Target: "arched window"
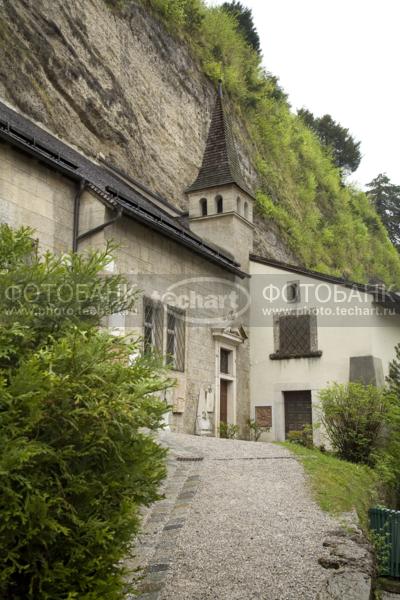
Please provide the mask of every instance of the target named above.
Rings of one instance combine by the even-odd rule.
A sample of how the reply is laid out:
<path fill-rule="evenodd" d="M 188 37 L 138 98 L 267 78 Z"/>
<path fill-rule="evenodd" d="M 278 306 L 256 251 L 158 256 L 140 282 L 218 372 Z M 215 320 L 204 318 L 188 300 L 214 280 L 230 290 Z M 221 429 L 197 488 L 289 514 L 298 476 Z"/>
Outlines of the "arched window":
<path fill-rule="evenodd" d="M 217 195 L 215 199 L 216 207 L 216 212 L 218 213 L 222 213 L 223 211 L 223 199 L 221 195 Z"/>
<path fill-rule="evenodd" d="M 240 214 L 241 214 L 241 201 L 240 197 L 237 197 L 237 213 Z"/>
<path fill-rule="evenodd" d="M 201 198 L 200 201 L 200 208 L 201 216 L 205 216 L 208 214 L 207 207 L 207 199 L 205 198 Z"/>
<path fill-rule="evenodd" d="M 248 204 L 246 201 L 244 204 L 244 216 L 247 220 L 248 218 Z"/>

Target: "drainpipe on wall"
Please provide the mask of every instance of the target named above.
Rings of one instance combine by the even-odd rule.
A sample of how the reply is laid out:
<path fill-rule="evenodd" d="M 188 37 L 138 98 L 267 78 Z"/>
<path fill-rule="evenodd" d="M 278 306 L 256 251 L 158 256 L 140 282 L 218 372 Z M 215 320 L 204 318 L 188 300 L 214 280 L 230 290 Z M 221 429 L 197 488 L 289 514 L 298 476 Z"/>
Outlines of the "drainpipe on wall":
<path fill-rule="evenodd" d="M 123 212 L 122 208 L 118 208 L 116 216 L 105 222 L 79 235 L 79 225 L 80 203 L 81 198 L 86 186 L 86 180 L 82 179 L 79 183 L 79 187 L 75 196 L 74 203 L 73 230 L 73 235 L 72 248 L 73 252 L 77 252 L 79 242 L 89 237 L 111 225 L 121 218 Z"/>
<path fill-rule="evenodd" d="M 79 225 L 80 201 L 81 197 L 85 189 L 86 182 L 83 178 L 79 182 L 79 186 L 76 194 L 74 200 L 73 228 L 72 252 L 77 252 L 78 241 Z"/>
<path fill-rule="evenodd" d="M 123 213 L 123 212 L 122 208 L 118 208 L 116 216 L 109 220 L 83 233 L 79 235 L 76 239 L 77 243 L 84 239 L 91 236 L 107 227 L 111 225 L 121 218 Z"/>

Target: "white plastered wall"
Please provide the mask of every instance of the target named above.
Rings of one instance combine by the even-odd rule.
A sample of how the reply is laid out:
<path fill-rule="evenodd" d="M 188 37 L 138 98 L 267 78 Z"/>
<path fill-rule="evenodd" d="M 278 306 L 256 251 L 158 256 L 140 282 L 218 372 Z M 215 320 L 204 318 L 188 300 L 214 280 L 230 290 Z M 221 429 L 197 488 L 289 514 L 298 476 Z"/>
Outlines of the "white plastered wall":
<path fill-rule="evenodd" d="M 394 347 L 400 340 L 400 316 L 380 316 L 373 314 L 360 320 L 348 317 L 336 321 L 317 317 L 318 333 L 318 349 L 322 351 L 322 356 L 314 358 L 294 358 L 283 360 L 271 360 L 269 355 L 274 353 L 273 314 L 261 315 L 260 307 L 273 308 L 273 304 L 259 298 L 263 288 L 275 281 L 278 288 L 285 281 L 298 281 L 302 284 L 314 284 L 323 283 L 315 279 L 270 266 L 250 261 L 250 271 L 252 278 L 252 304 L 250 320 L 250 388 L 251 418 L 255 418 L 255 406 L 272 406 L 272 427 L 269 433 L 263 435 L 263 440 L 285 440 L 284 391 L 310 390 L 312 396 L 314 424 L 318 421 L 318 411 L 319 391 L 333 382 L 345 383 L 349 381 L 350 357 L 371 355 L 381 359 L 385 377 L 387 375 L 390 361 L 394 358 Z M 372 294 L 368 294 L 366 301 L 362 303 L 363 308 L 374 309 Z M 334 284 L 323 282 L 326 292 L 331 288 L 333 297 Z M 321 431 L 315 428 L 315 441 L 319 443 Z M 301 301 L 299 305 L 287 305 L 288 309 L 305 305 Z M 359 302 L 355 297 L 353 306 L 358 306 Z M 335 285 L 347 292 L 347 288 Z M 328 303 L 334 308 L 334 303 Z"/>

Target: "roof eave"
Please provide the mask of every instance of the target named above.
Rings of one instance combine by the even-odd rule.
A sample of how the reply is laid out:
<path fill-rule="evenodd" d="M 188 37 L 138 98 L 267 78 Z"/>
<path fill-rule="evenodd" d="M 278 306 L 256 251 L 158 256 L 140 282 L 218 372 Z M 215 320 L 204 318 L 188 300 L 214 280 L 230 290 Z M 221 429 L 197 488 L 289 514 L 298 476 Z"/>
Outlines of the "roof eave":
<path fill-rule="evenodd" d="M 188 194 L 195 192 L 199 192 L 203 190 L 207 190 L 209 189 L 221 187 L 229 185 L 236 185 L 241 191 L 245 193 L 249 196 L 255 201 L 255 196 L 253 192 L 252 192 L 244 185 L 240 183 L 234 179 L 230 179 L 214 183 L 202 184 L 197 184 L 196 182 L 189 187 L 185 189 L 185 193 Z"/>
<path fill-rule="evenodd" d="M 330 283 L 354 289 L 370 294 L 374 297 L 374 302 L 381 305 L 388 305 L 388 303 L 400 307 L 400 298 L 393 300 L 393 294 L 386 292 L 379 293 L 376 289 L 367 284 L 364 284 L 317 272 L 303 267 L 290 264 L 259 256 L 260 255 L 250 254 L 250 261 L 280 269 Z"/>

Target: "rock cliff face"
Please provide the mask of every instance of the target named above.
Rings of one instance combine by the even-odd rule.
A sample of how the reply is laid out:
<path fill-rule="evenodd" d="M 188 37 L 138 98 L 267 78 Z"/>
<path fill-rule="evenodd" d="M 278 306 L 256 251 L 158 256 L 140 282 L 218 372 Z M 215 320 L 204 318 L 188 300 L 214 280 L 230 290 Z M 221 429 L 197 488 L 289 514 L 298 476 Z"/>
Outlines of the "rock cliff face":
<path fill-rule="evenodd" d="M 185 188 L 194 180 L 201 162 L 215 94 L 214 86 L 202 73 L 186 46 L 169 35 L 162 26 L 141 7 L 132 2 L 126 12 L 114 11 L 102 0 L 16 0 L 0 0 L 0 97 L 90 156 L 102 156 L 181 208 L 186 208 Z M 273 226 L 256 215 L 255 251 L 284 260 L 294 260 L 275 233 Z M 256 174 L 247 157 L 250 141 L 242 124 L 236 118 L 234 128 L 245 176 L 253 188 L 256 183 Z"/>

